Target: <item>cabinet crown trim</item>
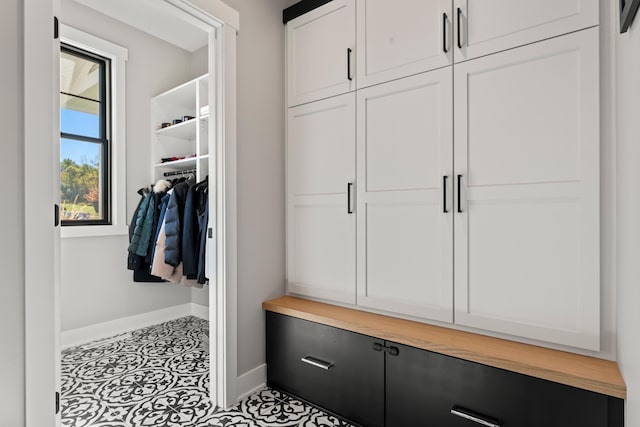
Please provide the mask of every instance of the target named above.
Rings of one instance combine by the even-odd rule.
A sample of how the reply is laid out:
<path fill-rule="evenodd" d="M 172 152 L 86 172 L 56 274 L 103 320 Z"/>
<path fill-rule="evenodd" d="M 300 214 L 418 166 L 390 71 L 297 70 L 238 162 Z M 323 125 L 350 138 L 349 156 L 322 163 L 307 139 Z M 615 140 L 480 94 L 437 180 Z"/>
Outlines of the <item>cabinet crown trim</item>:
<path fill-rule="evenodd" d="M 333 0 L 302 0 L 290 6 L 283 10 L 283 24 L 286 24 L 290 21 L 321 6 Z"/>
<path fill-rule="evenodd" d="M 502 369 L 619 398 L 626 399 L 626 387 L 616 362 L 475 334 L 421 323 L 288 296 L 262 302 L 263 310 L 294 317 L 378 338 L 395 342 L 477 363 Z"/>

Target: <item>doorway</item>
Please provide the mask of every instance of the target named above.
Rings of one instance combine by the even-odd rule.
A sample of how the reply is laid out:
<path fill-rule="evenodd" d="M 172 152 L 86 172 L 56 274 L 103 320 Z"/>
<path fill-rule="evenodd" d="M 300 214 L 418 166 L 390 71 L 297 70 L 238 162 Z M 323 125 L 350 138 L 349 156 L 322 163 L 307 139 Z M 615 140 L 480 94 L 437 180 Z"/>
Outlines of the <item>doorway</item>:
<path fill-rule="evenodd" d="M 53 397 L 59 390 L 60 279 L 51 286 L 51 277 L 59 278 L 60 256 L 59 227 L 52 227 L 51 208 L 59 194 L 56 165 L 51 159 L 58 159 L 58 147 L 49 141 L 57 141 L 60 134 L 57 115 L 50 112 L 58 110 L 57 75 L 60 45 L 57 39 L 51 44 L 51 35 L 42 23 L 50 22 L 59 8 L 55 1 L 35 4 L 28 0 L 25 4 L 25 56 L 25 81 L 35 82 L 25 90 L 25 159 L 25 177 L 54 177 L 52 186 L 25 180 L 27 222 L 33 220 L 34 226 L 25 234 L 26 272 L 26 366 L 27 426 L 52 425 L 52 414 L 41 409 L 55 401 Z M 235 40 L 238 23 L 237 15 L 220 1 L 209 1 L 200 8 L 193 3 L 180 0 L 164 0 L 161 6 L 204 30 L 208 40 L 208 55 L 207 64 L 210 74 L 216 76 L 216 83 L 209 85 L 210 99 L 216 99 L 215 116 L 212 121 L 211 135 L 214 135 L 215 165 L 211 170 L 215 177 L 215 191 L 211 191 L 210 206 L 215 206 L 215 224 L 210 224 L 215 236 L 214 262 L 216 267 L 209 294 L 209 317 L 212 324 L 210 344 L 210 356 L 217 361 L 210 395 L 218 406 L 226 407 L 235 403 L 235 340 L 229 338 L 235 336 L 235 257 L 226 255 L 235 253 L 235 205 L 228 202 L 235 199 L 235 111 L 229 107 L 235 100 Z M 42 93 L 49 93 L 54 96 L 43 98 Z M 224 21 L 213 16 L 223 16 Z"/>

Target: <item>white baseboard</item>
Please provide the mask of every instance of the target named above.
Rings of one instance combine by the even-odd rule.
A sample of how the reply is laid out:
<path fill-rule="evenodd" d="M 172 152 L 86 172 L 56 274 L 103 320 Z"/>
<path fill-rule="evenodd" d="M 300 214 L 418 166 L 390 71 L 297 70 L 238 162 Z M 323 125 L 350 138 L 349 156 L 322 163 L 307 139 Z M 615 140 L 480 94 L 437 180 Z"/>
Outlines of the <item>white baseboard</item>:
<path fill-rule="evenodd" d="M 193 303 L 190 303 L 191 307 L 191 315 L 198 317 L 202 319 L 209 320 L 209 307 L 199 304 L 195 303 L 191 302 Z"/>
<path fill-rule="evenodd" d="M 238 377 L 237 381 L 238 401 L 242 400 L 250 395 L 266 386 L 266 381 L 267 365 L 263 364 L 255 368 Z"/>
<path fill-rule="evenodd" d="M 100 323 L 66 331 L 61 332 L 61 348 L 64 349 L 117 335 L 183 317 L 191 315 L 208 320 L 209 317 L 208 308 L 198 304 L 190 303 L 186 303 L 180 305 L 150 312 Z"/>

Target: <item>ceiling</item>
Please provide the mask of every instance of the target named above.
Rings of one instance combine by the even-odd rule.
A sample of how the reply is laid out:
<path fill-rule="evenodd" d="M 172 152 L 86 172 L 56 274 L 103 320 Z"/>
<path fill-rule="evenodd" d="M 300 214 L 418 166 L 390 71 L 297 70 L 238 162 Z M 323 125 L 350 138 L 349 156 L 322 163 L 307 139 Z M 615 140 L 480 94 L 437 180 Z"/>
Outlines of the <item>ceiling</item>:
<path fill-rule="evenodd" d="M 177 12 L 177 8 L 164 0 L 74 0 L 77 2 L 156 37 L 190 52 L 194 52 L 208 43 L 208 35 L 205 24 L 198 20 Z"/>

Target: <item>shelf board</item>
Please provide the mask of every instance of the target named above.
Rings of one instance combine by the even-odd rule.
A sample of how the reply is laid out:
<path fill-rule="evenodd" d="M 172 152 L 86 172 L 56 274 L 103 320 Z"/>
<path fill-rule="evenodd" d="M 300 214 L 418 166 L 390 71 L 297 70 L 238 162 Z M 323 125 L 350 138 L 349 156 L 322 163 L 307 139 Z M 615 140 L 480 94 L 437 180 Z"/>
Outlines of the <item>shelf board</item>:
<path fill-rule="evenodd" d="M 263 309 L 274 312 L 406 345 L 482 364 L 619 398 L 626 399 L 626 386 L 616 363 L 612 361 L 495 338 L 421 323 L 288 296 L 269 301 L 263 302 Z"/>
<path fill-rule="evenodd" d="M 157 136 L 166 136 L 180 139 L 189 140 L 194 140 L 196 137 L 196 127 L 197 119 L 192 119 L 175 125 L 155 130 Z"/>
<path fill-rule="evenodd" d="M 183 169 L 191 167 L 195 167 L 197 159 L 205 157 L 203 156 L 199 157 L 191 157 L 179 160 L 169 162 L 159 163 L 153 166 L 156 168 L 159 168 L 177 170 Z"/>
<path fill-rule="evenodd" d="M 158 95 L 153 98 L 156 102 L 183 106 L 195 105 L 196 93 L 196 79 L 194 79 Z"/>

